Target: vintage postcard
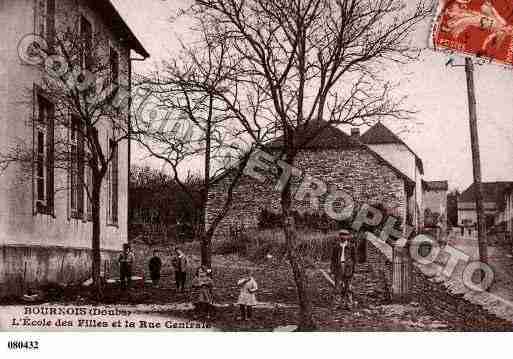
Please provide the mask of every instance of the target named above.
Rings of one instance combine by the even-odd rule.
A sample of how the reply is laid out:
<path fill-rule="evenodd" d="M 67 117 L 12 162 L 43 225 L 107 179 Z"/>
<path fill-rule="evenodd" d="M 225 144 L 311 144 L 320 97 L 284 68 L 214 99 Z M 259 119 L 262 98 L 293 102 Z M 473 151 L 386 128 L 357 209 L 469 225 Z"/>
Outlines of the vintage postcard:
<path fill-rule="evenodd" d="M 513 324 L 513 4 L 505 0 L 59 0 L 0 0 L 0 332 L 171 332 L 310 331 L 341 332 L 512 332 Z M 37 341 L 9 341 L 9 350 L 37 350 Z"/>

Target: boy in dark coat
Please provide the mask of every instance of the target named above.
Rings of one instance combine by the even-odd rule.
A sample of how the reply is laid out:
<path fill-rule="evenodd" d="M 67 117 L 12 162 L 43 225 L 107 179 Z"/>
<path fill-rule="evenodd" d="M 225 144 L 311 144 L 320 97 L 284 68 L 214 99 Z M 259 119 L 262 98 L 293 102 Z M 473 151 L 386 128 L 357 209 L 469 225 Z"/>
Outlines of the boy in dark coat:
<path fill-rule="evenodd" d="M 132 273 L 132 268 L 134 260 L 134 255 L 129 245 L 127 244 L 123 244 L 123 251 L 120 255 L 118 259 L 120 271 L 120 280 L 122 289 L 126 289 L 130 287 L 131 283 Z"/>
<path fill-rule="evenodd" d="M 175 272 L 175 276 L 177 291 L 184 291 L 185 289 L 186 277 L 187 259 L 185 255 L 179 248 L 175 248 L 175 255 L 172 260 L 172 264 L 174 268 Z"/>
<path fill-rule="evenodd" d="M 158 256 L 158 251 L 154 249 L 153 253 L 153 257 L 152 257 L 149 262 L 149 267 L 150 275 L 154 288 L 158 288 L 161 275 L 162 262 L 161 260 Z"/>
<path fill-rule="evenodd" d="M 351 282 L 354 272 L 356 260 L 356 252 L 351 233 L 346 230 L 341 230 L 337 239 L 333 245 L 331 263 L 331 272 L 334 277 L 335 283 L 335 293 L 345 299 L 347 299 L 349 305 L 352 305 Z"/>

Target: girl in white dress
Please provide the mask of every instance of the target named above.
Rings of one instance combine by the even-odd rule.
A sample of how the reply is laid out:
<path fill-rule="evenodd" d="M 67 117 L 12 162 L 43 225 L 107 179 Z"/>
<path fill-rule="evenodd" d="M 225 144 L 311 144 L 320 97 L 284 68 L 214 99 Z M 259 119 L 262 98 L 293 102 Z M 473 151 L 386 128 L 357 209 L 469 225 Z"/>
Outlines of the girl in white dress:
<path fill-rule="evenodd" d="M 250 319 L 252 314 L 252 307 L 257 304 L 256 296 L 255 292 L 259 289 L 257 283 L 252 275 L 252 271 L 248 269 L 247 275 L 239 280 L 237 283 L 240 287 L 240 294 L 237 303 L 240 306 L 241 316 L 239 319 L 246 320 Z"/>

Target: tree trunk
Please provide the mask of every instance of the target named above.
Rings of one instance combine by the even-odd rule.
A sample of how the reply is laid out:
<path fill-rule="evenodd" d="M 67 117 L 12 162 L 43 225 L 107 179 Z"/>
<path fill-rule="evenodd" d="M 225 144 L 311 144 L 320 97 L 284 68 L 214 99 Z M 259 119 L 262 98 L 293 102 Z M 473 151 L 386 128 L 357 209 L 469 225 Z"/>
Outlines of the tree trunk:
<path fill-rule="evenodd" d="M 93 224 L 92 243 L 92 273 L 93 285 L 94 289 L 97 299 L 100 299 L 102 296 L 102 288 L 100 275 L 101 273 L 101 259 L 100 236 L 100 196 L 101 182 L 93 180 L 92 199 L 92 220 Z"/>
<path fill-rule="evenodd" d="M 297 289 L 299 304 L 299 317 L 298 331 L 311 331 L 317 328 L 313 318 L 311 293 L 305 268 L 304 261 L 297 251 L 298 240 L 294 222 L 291 212 L 292 196 L 290 188 L 290 181 L 286 184 L 281 196 L 283 228 L 286 240 L 287 252 L 288 259 L 292 270 Z"/>
<path fill-rule="evenodd" d="M 208 230 L 206 233 L 204 230 L 201 236 L 201 263 L 202 265 L 208 267 L 206 268 L 211 268 L 212 260 L 212 234 Z"/>
<path fill-rule="evenodd" d="M 202 215 L 201 258 L 201 264 L 211 269 L 212 244 L 212 240 L 213 233 L 209 235 L 209 231 L 207 231 L 207 209 L 208 195 L 210 188 L 210 177 L 211 145 L 211 115 L 213 97 L 211 95 L 209 108 L 210 112 L 209 119 L 207 120 L 205 136 L 205 152 L 204 175 L 204 183 L 202 195 Z"/>

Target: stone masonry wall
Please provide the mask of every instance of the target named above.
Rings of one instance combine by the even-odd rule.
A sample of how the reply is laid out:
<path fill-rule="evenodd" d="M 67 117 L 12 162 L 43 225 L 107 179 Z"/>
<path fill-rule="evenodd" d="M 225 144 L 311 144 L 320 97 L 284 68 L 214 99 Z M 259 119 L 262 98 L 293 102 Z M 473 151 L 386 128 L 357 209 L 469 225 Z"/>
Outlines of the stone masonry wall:
<path fill-rule="evenodd" d="M 405 181 L 386 164 L 364 149 L 353 149 L 351 150 L 336 150 L 306 151 L 300 152 L 294 165 L 301 170 L 304 176 L 308 175 L 322 181 L 327 184 L 329 191 L 336 189 L 343 190 L 353 198 L 356 207 L 364 203 L 373 204 L 383 204 L 392 214 L 405 219 L 406 205 Z M 266 180 L 262 183 L 248 176 L 243 175 L 238 186 L 234 190 L 233 202 L 229 213 L 219 225 L 214 236 L 214 240 L 225 238 L 233 227 L 248 229 L 258 227 L 258 215 L 263 208 L 276 212 L 280 211 L 280 193 L 274 188 L 276 181 L 269 173 Z M 228 190 L 233 174 L 229 174 L 212 184 L 211 190 L 208 197 L 207 212 L 207 224 L 211 224 L 216 214 L 220 212 L 227 195 Z M 307 201 L 294 201 L 294 209 L 301 211 L 319 211 L 308 205 Z M 301 178 L 294 178 L 293 183 L 293 194 L 297 189 Z M 321 198 L 321 209 L 326 195 Z"/>
<path fill-rule="evenodd" d="M 427 276 L 414 266 L 412 266 L 412 285 L 410 297 L 412 301 L 420 303 L 425 308 L 449 323 L 453 327 L 457 330 L 466 331 L 509 331 L 513 330 L 513 324 L 506 320 L 498 317 L 477 304 L 472 303 L 463 297 L 463 294 L 454 294 L 449 292 L 445 287 L 443 283 L 437 282 Z M 370 242 L 367 244 L 367 261 L 375 280 L 381 280 L 381 287 L 375 290 L 381 291 L 386 298 L 390 300 L 390 290 L 392 283 L 392 264 L 388 258 Z M 493 328 L 489 325 L 493 322 Z"/>

